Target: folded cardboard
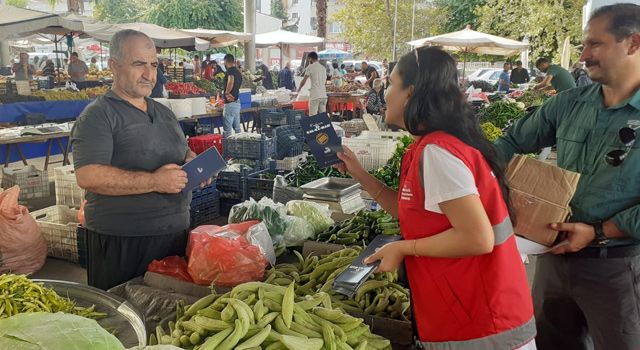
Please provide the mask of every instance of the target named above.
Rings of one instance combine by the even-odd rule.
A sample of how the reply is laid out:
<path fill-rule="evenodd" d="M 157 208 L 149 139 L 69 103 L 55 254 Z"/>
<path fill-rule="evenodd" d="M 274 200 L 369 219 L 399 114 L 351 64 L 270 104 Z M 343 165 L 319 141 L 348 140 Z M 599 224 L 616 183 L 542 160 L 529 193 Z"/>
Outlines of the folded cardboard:
<path fill-rule="evenodd" d="M 515 156 L 507 168 L 507 179 L 511 192 L 511 200 L 516 216 L 516 225 L 514 229 L 515 233 L 535 242 L 548 246 L 552 246 L 558 237 L 558 232 L 549 228 L 550 223 L 563 222 L 567 219 L 571 212 L 569 204 L 575 193 L 578 183 L 580 174 L 525 156 Z"/>

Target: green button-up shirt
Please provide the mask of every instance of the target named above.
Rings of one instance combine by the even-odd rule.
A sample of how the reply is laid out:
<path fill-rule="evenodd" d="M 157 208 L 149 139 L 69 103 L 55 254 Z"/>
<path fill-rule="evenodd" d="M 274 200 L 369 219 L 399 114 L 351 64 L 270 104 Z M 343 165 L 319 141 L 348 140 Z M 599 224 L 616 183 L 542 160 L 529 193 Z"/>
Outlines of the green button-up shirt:
<path fill-rule="evenodd" d="M 618 240 L 610 243 L 616 245 L 640 242 L 640 140 L 636 142 L 621 165 L 616 167 L 609 165 L 605 160 L 605 155 L 612 150 L 625 149 L 619 137 L 619 130 L 624 127 L 640 128 L 640 91 L 623 103 L 609 108 L 604 107 L 600 84 L 594 84 L 589 86 L 568 90 L 549 100 L 534 112 L 519 120 L 496 144 L 508 160 L 515 154 L 524 154 L 537 152 L 542 148 L 557 145 L 557 162 L 559 167 L 580 173 L 581 177 L 574 197 L 570 204 L 573 213 L 569 221 L 588 223 L 611 219 L 619 228 L 633 238 Z"/>
<path fill-rule="evenodd" d="M 550 65 L 546 73 L 552 76 L 551 84 L 557 92 L 562 92 L 576 87 L 576 83 L 575 80 L 569 71 L 558 65 Z"/>

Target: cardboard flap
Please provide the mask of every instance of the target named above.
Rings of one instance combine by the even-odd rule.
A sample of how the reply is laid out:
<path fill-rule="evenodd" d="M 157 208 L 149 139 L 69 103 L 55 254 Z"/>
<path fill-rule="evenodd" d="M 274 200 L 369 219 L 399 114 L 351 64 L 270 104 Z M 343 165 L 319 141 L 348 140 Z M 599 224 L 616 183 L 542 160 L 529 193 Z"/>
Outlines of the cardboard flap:
<path fill-rule="evenodd" d="M 518 155 L 512 159 L 507 169 L 507 179 L 509 186 L 513 191 L 517 191 L 525 193 L 560 207 L 564 208 L 568 207 L 578 185 L 580 174 L 554 166 L 550 164 L 525 156 Z"/>

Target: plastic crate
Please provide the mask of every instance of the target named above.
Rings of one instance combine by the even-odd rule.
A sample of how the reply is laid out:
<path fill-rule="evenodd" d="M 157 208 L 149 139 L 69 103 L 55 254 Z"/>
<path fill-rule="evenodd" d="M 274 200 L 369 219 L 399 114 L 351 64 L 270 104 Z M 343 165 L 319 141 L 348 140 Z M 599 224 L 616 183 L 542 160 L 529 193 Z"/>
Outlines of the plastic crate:
<path fill-rule="evenodd" d="M 20 168 L 3 168 L 2 186 L 5 190 L 16 185 L 20 186 L 20 191 L 19 200 L 22 201 L 29 199 L 47 197 L 50 195 L 50 191 L 48 175 L 47 171 L 38 170 L 34 165 Z"/>
<path fill-rule="evenodd" d="M 303 152 L 302 154 L 295 156 L 289 157 L 285 157 L 284 159 L 276 161 L 276 169 L 283 170 L 293 170 L 299 166 L 299 164 L 303 163 L 305 162 L 307 158 L 307 154 Z"/>
<path fill-rule="evenodd" d="M 250 198 L 254 198 L 256 201 L 264 197 L 272 198 L 273 196 L 274 183 L 276 175 L 284 175 L 286 171 L 273 171 L 266 169 L 268 170 L 262 170 L 248 175 L 246 182 L 247 184 L 247 196 Z M 263 178 L 266 174 L 270 176 L 266 178 Z"/>
<path fill-rule="evenodd" d="M 79 208 L 84 200 L 86 191 L 78 186 L 75 174 L 75 170 L 73 165 L 59 167 L 54 169 L 54 178 L 56 202 L 57 205 L 63 205 L 75 208 Z"/>
<path fill-rule="evenodd" d="M 373 131 L 365 130 L 356 138 L 371 139 L 377 139 L 400 140 L 405 136 L 409 136 L 410 134 L 406 132 L 400 131 Z"/>
<path fill-rule="evenodd" d="M 223 136 L 219 134 L 207 134 L 205 135 L 196 136 L 188 138 L 188 144 L 190 149 L 196 154 L 200 154 L 210 148 L 215 147 L 222 155 L 223 151 L 223 147 L 222 142 Z"/>
<path fill-rule="evenodd" d="M 190 211 L 191 227 L 195 227 L 202 224 L 208 223 L 220 216 L 220 196 L 215 184 L 202 189 L 194 190 L 192 194 L 192 201 L 190 207 Z"/>
<path fill-rule="evenodd" d="M 341 123 L 340 126 L 344 131 L 347 137 L 359 135 L 361 132 L 368 129 L 363 119 L 355 119 L 354 120 L 346 121 Z"/>
<path fill-rule="evenodd" d="M 63 259 L 77 263 L 79 261 L 78 246 L 78 228 L 79 224 L 77 218 L 78 210 L 61 205 L 56 205 L 32 212 L 31 215 L 36 221 L 42 232 L 47 242 L 48 252 L 48 256 Z"/>
<path fill-rule="evenodd" d="M 294 127 L 288 126 L 281 126 L 273 129 L 273 139 L 275 139 L 276 145 L 276 159 L 283 159 L 286 157 L 290 157 L 297 156 L 303 153 L 303 147 L 304 139 L 299 138 L 296 134 Z"/>
<path fill-rule="evenodd" d="M 280 111 L 276 112 L 269 112 L 265 114 L 263 119 L 262 120 L 262 125 L 281 126 L 288 125 L 288 120 L 287 116 L 288 115 L 283 112 Z"/>
<path fill-rule="evenodd" d="M 304 111 L 298 110 L 294 110 L 290 109 L 288 110 L 284 110 L 285 115 L 286 113 L 287 119 L 287 124 L 291 126 L 300 127 L 300 123 L 299 122 L 304 116 Z"/>
<path fill-rule="evenodd" d="M 273 133 L 274 127 L 273 127 L 270 125 L 266 125 L 261 128 L 261 134 L 267 137 L 272 138 L 273 138 Z"/>
<path fill-rule="evenodd" d="M 232 207 L 237 204 L 241 203 L 244 200 L 238 199 L 233 199 L 220 197 L 220 215 L 224 217 L 228 217 Z"/>
<path fill-rule="evenodd" d="M 354 153 L 364 168 L 368 171 L 377 169 L 383 166 L 392 158 L 397 146 L 397 141 L 386 139 L 375 140 L 371 139 L 353 138 L 342 138 L 342 144 L 350 148 Z"/>
<path fill-rule="evenodd" d="M 272 138 L 268 138 L 263 135 L 262 139 L 256 140 L 237 139 L 229 138 L 223 139 L 223 146 L 224 156 L 228 158 L 250 159 L 255 160 L 265 160 L 275 155 L 275 143 Z"/>

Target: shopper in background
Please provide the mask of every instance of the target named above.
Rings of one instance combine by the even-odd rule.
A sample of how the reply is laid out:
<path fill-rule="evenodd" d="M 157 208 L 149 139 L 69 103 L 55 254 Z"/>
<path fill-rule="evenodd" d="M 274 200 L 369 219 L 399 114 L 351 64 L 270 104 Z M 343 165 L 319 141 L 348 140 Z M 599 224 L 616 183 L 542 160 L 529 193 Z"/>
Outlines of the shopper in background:
<path fill-rule="evenodd" d="M 550 60 L 546 58 L 541 58 L 536 61 L 536 66 L 541 72 L 546 73 L 546 75 L 543 81 L 535 86 L 534 89 L 545 89 L 551 86 L 555 90 L 559 93 L 560 92 L 576 87 L 575 81 L 569 72 L 565 69 L 558 65 L 552 64 Z"/>
<path fill-rule="evenodd" d="M 56 76 L 55 67 L 53 62 L 51 59 L 47 59 L 45 63 L 45 65 L 43 69 L 43 76 L 55 77 Z"/>
<path fill-rule="evenodd" d="M 241 105 L 239 99 L 239 90 L 242 83 L 242 75 L 236 66 L 236 62 L 235 57 L 231 54 L 226 54 L 224 58 L 224 64 L 226 68 L 226 71 L 223 83 L 224 89 L 224 98 L 223 121 L 224 136 L 226 137 L 231 136 L 233 132 L 237 133 L 241 133 L 240 124 Z"/>
<path fill-rule="evenodd" d="M 343 82 L 343 75 L 339 68 L 338 63 L 333 61 L 332 65 L 333 71 L 332 69 L 332 74 L 331 79 L 335 87 L 336 86 L 341 86 Z"/>
<path fill-rule="evenodd" d="M 193 66 L 194 64 L 194 76 L 199 77 L 201 77 L 202 71 L 202 63 L 200 60 L 200 59 L 199 55 L 194 55 Z"/>
<path fill-rule="evenodd" d="M 113 73 L 113 88 L 89 105 L 78 118 L 71 132 L 77 183 L 86 191 L 85 223 L 88 230 L 87 243 L 87 273 L 89 285 L 105 290 L 144 274 L 152 260 L 174 255 L 184 256 L 190 218 L 189 212 L 190 192 L 182 192 L 187 183 L 187 175 L 180 167 L 195 156 L 189 149 L 181 128 L 171 110 L 150 98 L 158 73 L 158 61 L 153 41 L 146 34 L 133 30 L 121 30 L 111 38 L 109 67 Z"/>
<path fill-rule="evenodd" d="M 298 89 L 298 94 L 309 79 L 311 83 L 309 98 L 309 116 L 313 116 L 322 113 L 326 112 L 327 100 L 326 87 L 325 83 L 327 78 L 326 68 L 318 62 L 318 55 L 316 52 L 312 52 L 307 56 L 309 65 L 306 67 L 303 80 L 302 80 Z"/>
<path fill-rule="evenodd" d="M 19 62 L 14 64 L 13 63 L 12 71 L 15 75 L 15 80 L 32 80 L 33 76 L 36 72 L 36 67 L 28 63 L 29 58 L 27 53 L 20 53 L 19 58 Z"/>
<path fill-rule="evenodd" d="M 209 81 L 213 80 L 215 69 L 215 61 L 209 61 L 204 71 L 203 76 L 204 79 Z"/>
<path fill-rule="evenodd" d="M 208 68 L 210 61 L 211 63 L 211 54 L 206 54 L 205 58 L 206 59 L 201 62 L 201 74 L 203 74 L 204 76 L 207 66 Z"/>
<path fill-rule="evenodd" d="M 373 87 L 369 92 L 367 96 L 366 109 L 368 113 L 375 114 L 384 115 L 385 102 L 383 96 L 383 80 L 379 78 L 374 80 Z"/>
<path fill-rule="evenodd" d="M 285 88 L 291 91 L 295 91 L 295 83 L 293 74 L 294 74 L 292 70 L 291 69 L 291 63 L 287 62 L 284 68 L 279 72 L 278 79 L 278 87 Z"/>
<path fill-rule="evenodd" d="M 386 122 L 406 129 L 416 140 L 403 157 L 399 192 L 389 188 L 368 173 L 359 163 L 355 154 L 345 146 L 338 156 L 344 163 L 336 167 L 348 172 L 387 211 L 399 219 L 403 240 L 387 244 L 364 261 L 369 264 L 379 261 L 378 272 L 396 271 L 404 260 L 411 292 L 413 320 L 423 349 L 493 349 L 498 350 L 535 349 L 534 339 L 536 332 L 531 296 L 526 274 L 517 246 L 510 217 L 508 188 L 504 168 L 493 146 L 482 132 L 479 123 L 458 84 L 458 72 L 453 57 L 436 47 L 425 47 L 413 51 L 401 58 L 391 74 L 391 83 L 386 92 L 387 101 Z"/>
<path fill-rule="evenodd" d="M 640 123 L 640 6 L 633 4 L 617 4 L 598 8 L 588 21 L 583 37 L 583 50 L 581 57 L 594 84 L 565 91 L 550 99 L 531 115 L 518 121 L 496 144 L 507 161 L 514 154 L 527 154 L 557 144 L 557 166 L 582 174 L 570 205 L 572 214 L 568 223 L 550 223 L 550 227 L 566 235 L 567 244 L 537 258 L 533 288 L 533 296 L 538 330 L 537 345 L 540 350 L 554 349 L 640 350 L 640 294 L 640 173 L 640 153 L 637 148 L 637 130 Z"/>
<path fill-rule="evenodd" d="M 373 66 L 369 66 L 367 62 L 363 61 L 361 64 L 362 73 L 366 78 L 367 79 L 365 83 L 369 88 L 373 88 L 373 81 L 374 79 L 379 78 L 377 70 Z"/>
<path fill-rule="evenodd" d="M 77 52 L 73 52 L 70 57 L 70 62 L 68 66 L 68 73 L 71 77 L 71 81 L 75 83 L 82 83 L 86 81 L 86 76 L 89 71 L 89 69 L 84 61 L 80 60 Z"/>
<path fill-rule="evenodd" d="M 584 67 L 583 63 L 579 62 L 576 62 L 573 66 L 572 76 L 574 77 L 577 87 L 585 86 L 590 85 L 593 83 Z"/>
<path fill-rule="evenodd" d="M 157 67 L 157 78 L 150 97 L 155 98 L 160 98 L 164 97 L 164 89 L 165 85 L 168 81 L 168 80 L 164 74 L 160 69 L 161 68 Z"/>
<path fill-rule="evenodd" d="M 340 71 L 343 76 L 344 76 L 348 73 L 346 69 L 345 70 L 346 66 L 344 63 L 340 65 Z"/>
<path fill-rule="evenodd" d="M 503 72 L 500 74 L 498 84 L 498 89 L 496 89 L 500 92 L 508 92 L 510 88 L 511 81 L 510 80 L 509 72 L 511 68 L 511 64 L 507 62 L 508 63 L 504 63 L 503 68 Z"/>
<path fill-rule="evenodd" d="M 96 57 L 92 57 L 90 62 L 89 69 L 89 70 L 98 71 L 99 71 L 99 69 L 97 65 L 97 61 Z"/>
<path fill-rule="evenodd" d="M 530 79 L 530 77 L 527 69 L 523 68 L 522 63 L 523 62 L 519 60 L 517 61 L 516 62 L 516 68 L 513 68 L 511 72 L 510 79 L 511 83 L 518 84 L 524 84 L 529 83 Z"/>
<path fill-rule="evenodd" d="M 273 84 L 271 73 L 268 66 L 266 64 L 262 63 L 258 68 L 259 68 L 261 72 L 261 76 L 254 82 L 262 82 L 262 86 L 266 89 L 268 90 L 272 90 L 274 89 Z"/>

